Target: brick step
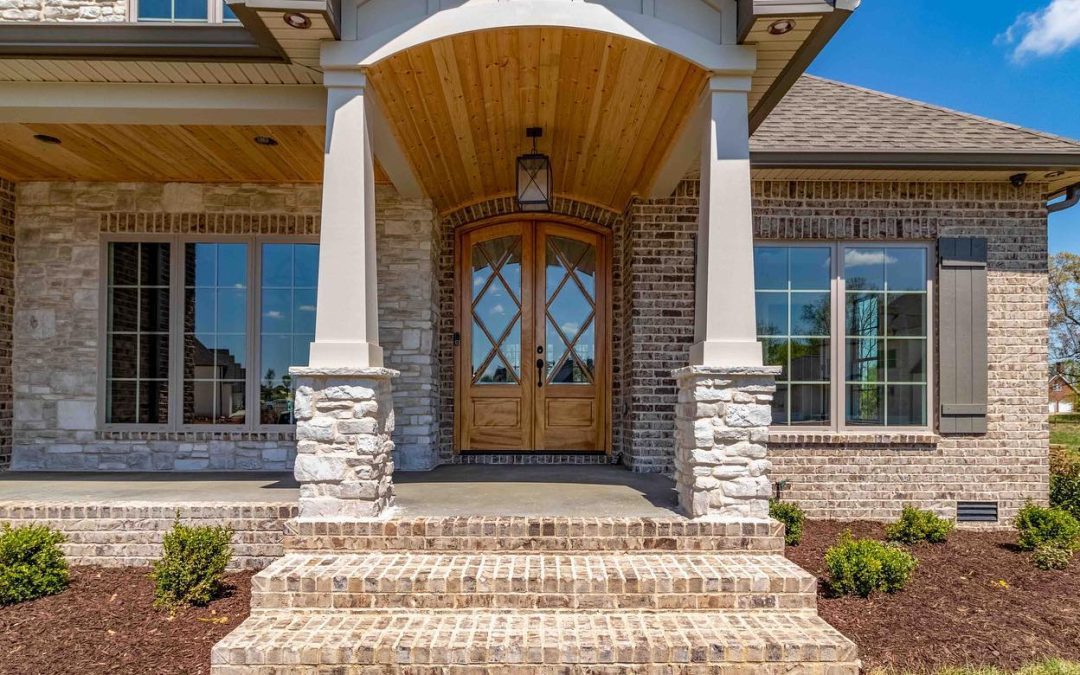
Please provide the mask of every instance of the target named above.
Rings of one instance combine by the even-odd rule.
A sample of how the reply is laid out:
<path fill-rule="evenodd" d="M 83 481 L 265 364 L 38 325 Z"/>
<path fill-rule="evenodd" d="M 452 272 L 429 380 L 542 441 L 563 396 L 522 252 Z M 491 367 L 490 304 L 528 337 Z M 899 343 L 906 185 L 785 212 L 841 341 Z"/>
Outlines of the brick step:
<path fill-rule="evenodd" d="M 857 675 L 856 646 L 812 612 L 502 611 L 258 610 L 212 649 L 213 675 L 268 675 L 332 673 L 433 673 L 437 672 L 546 673 L 581 671 L 592 673 L 662 672 L 697 673 L 807 673 L 835 675 Z"/>
<path fill-rule="evenodd" d="M 697 521 L 673 515 L 669 518 L 498 517 L 484 516 L 442 517 L 405 517 L 355 522 L 298 520 L 287 523 L 284 544 L 285 552 L 434 551 L 623 551 L 684 551 L 778 553 L 783 553 L 783 526 L 775 521 Z"/>
<path fill-rule="evenodd" d="M 550 553 L 469 553 L 371 552 L 363 554 L 288 554 L 254 577 L 252 584 L 252 608 L 389 608 L 458 609 L 465 608 L 574 609 L 815 609 L 817 579 L 780 555 L 678 553 L 588 554 Z"/>

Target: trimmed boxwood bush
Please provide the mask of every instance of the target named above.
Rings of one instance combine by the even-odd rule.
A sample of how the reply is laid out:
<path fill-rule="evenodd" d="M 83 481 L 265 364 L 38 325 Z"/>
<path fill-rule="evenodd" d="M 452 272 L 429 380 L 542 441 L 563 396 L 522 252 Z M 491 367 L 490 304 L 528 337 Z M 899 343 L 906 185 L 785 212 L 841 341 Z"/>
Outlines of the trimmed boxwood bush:
<path fill-rule="evenodd" d="M 1036 567 L 1042 570 L 1059 570 L 1067 568 L 1071 561 L 1073 554 L 1071 550 L 1049 545 L 1041 545 L 1035 549 L 1032 555 L 1032 560 Z"/>
<path fill-rule="evenodd" d="M 63 534 L 45 526 L 31 525 L 13 528 L 5 523 L 0 536 L 0 605 L 8 605 L 58 593 L 66 588 L 69 582 L 69 569 L 60 546 L 66 539 Z"/>
<path fill-rule="evenodd" d="M 844 532 L 837 544 L 826 552 L 825 561 L 829 573 L 831 590 L 838 595 L 857 595 L 866 598 L 876 591 L 895 592 L 904 587 L 917 565 L 916 558 L 899 546 L 870 539 L 855 540 L 849 532 Z"/>
<path fill-rule="evenodd" d="M 168 608 L 181 604 L 204 605 L 219 596 L 226 568 L 232 556 L 231 540 L 233 532 L 230 528 L 222 526 L 188 526 L 177 522 L 164 538 L 164 553 L 162 558 L 154 563 L 152 575 L 155 585 L 155 606 Z"/>
<path fill-rule="evenodd" d="M 1024 550 L 1034 550 L 1042 545 L 1073 551 L 1080 547 L 1080 522 L 1065 510 L 1054 507 L 1041 507 L 1029 502 L 1018 513 L 1015 524 L 1019 532 L 1018 544 Z"/>
<path fill-rule="evenodd" d="M 940 517 L 928 510 L 923 510 L 905 505 L 900 519 L 886 527 L 886 538 L 890 541 L 898 542 L 910 545 L 923 541 L 934 543 L 944 543 L 954 526 L 953 522 Z"/>
<path fill-rule="evenodd" d="M 800 507 L 792 503 L 772 499 L 769 504 L 769 515 L 785 525 L 785 545 L 795 546 L 800 543 L 803 533 L 806 518 L 805 513 Z"/>

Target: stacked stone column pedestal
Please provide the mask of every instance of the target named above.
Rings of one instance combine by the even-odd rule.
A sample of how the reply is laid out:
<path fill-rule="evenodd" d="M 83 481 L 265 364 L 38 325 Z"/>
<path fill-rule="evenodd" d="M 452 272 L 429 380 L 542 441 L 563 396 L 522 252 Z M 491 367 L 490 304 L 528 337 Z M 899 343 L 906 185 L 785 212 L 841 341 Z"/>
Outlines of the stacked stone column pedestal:
<path fill-rule="evenodd" d="M 390 381 L 399 373 L 385 368 L 320 368 L 303 367 L 289 369 L 297 385 L 295 403 L 297 446 L 295 476 L 300 484 L 299 519 L 354 519 L 378 517 L 393 501 L 392 462 L 394 417 Z"/>
<path fill-rule="evenodd" d="M 675 470 L 676 487 L 681 508 L 691 517 L 712 517 L 736 519 L 768 519 L 768 502 L 771 492 L 767 454 L 768 428 L 771 422 L 771 407 L 778 367 L 726 367 L 692 366 L 673 371 L 678 387 Z"/>

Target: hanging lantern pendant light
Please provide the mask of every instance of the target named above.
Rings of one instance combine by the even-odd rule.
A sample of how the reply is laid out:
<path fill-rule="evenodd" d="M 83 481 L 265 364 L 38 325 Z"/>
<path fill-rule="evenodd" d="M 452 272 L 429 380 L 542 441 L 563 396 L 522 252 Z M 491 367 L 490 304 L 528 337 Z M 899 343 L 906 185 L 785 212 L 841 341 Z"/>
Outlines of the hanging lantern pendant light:
<path fill-rule="evenodd" d="M 526 136 L 532 139 L 533 148 L 530 153 L 519 156 L 517 160 L 517 199 L 519 210 L 524 211 L 551 211 L 552 177 L 550 158 L 537 150 L 537 139 L 542 136 L 543 130 L 539 127 L 531 127 L 526 130 Z"/>

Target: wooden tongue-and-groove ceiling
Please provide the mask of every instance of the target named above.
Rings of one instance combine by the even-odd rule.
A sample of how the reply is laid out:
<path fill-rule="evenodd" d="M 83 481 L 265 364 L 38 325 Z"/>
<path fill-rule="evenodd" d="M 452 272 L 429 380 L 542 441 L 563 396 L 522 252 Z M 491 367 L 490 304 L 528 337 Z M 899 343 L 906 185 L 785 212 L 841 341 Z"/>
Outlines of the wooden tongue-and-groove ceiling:
<path fill-rule="evenodd" d="M 524 129 L 538 125 L 545 132 L 537 147 L 551 156 L 555 193 L 621 210 L 634 192 L 645 192 L 698 99 L 705 82 L 706 72 L 684 60 L 647 44 L 606 34 L 553 27 L 475 32 L 420 45 L 375 64 L 368 75 L 405 154 L 438 209 L 445 211 L 487 198 L 515 193 L 515 158 L 532 147 Z"/>
<path fill-rule="evenodd" d="M 538 147 L 552 158 L 555 193 L 621 210 L 634 192 L 645 192 L 700 95 L 707 75 L 685 60 L 643 43 L 611 35 L 566 29 L 532 28 L 472 33 L 414 47 L 382 61 L 369 71 L 369 79 L 409 164 L 438 209 L 445 212 L 470 203 L 515 193 L 515 158 L 531 148 L 524 129 L 537 125 L 545 131 Z M 324 129 L 320 126 L 131 125 L 0 123 L 0 176 L 17 181 L 40 180 L 246 182 L 314 182 L 322 179 Z M 255 136 L 273 136 L 278 145 L 265 146 L 254 143 Z M 41 143 L 34 134 L 57 137 L 61 144 Z M 387 180 L 380 169 L 376 180 Z"/>

